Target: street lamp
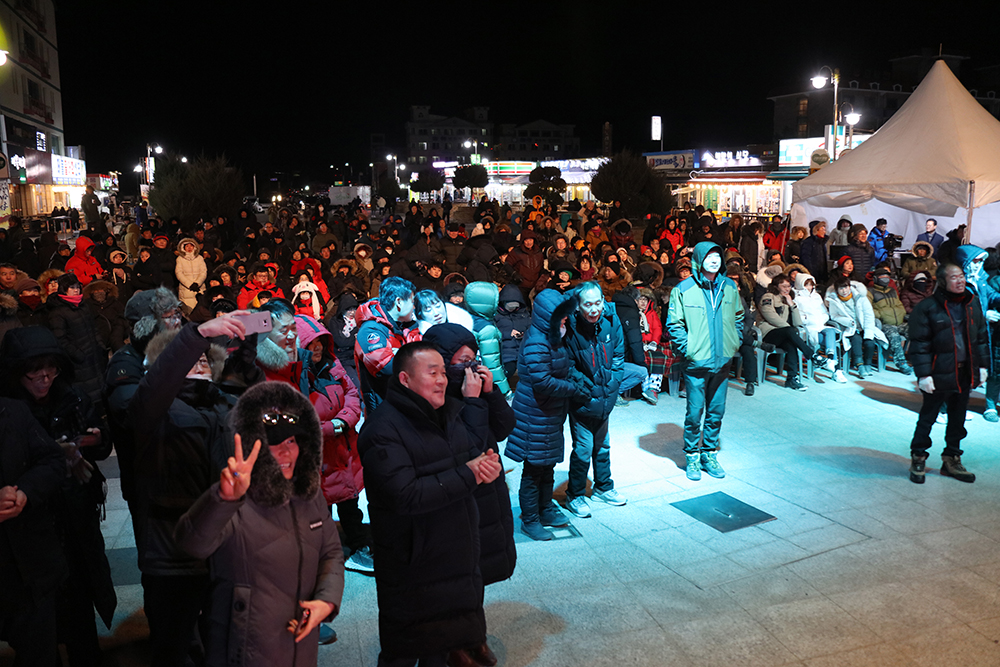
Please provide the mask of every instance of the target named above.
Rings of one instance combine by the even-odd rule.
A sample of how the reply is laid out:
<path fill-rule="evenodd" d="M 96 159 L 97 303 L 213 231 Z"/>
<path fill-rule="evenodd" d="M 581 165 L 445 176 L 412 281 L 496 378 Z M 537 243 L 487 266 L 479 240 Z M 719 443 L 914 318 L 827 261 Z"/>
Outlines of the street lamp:
<path fill-rule="evenodd" d="M 136 173 L 137 181 L 137 188 L 140 201 L 142 197 L 141 188 L 141 174 L 143 170 L 142 165 L 138 164 L 133 168 L 133 172 Z"/>
<path fill-rule="evenodd" d="M 821 89 L 826 85 L 827 77 L 822 75 L 822 70 L 826 70 L 830 72 L 830 78 L 833 84 L 833 112 L 832 141 L 831 160 L 836 160 L 836 148 L 839 110 L 838 105 L 839 69 L 832 69 L 825 65 L 820 68 L 820 72 L 811 79 L 814 88 Z"/>
<path fill-rule="evenodd" d="M 399 166 L 397 156 L 393 154 L 386 155 L 386 160 L 392 160 L 394 164 L 394 178 L 398 186 L 399 184 L 398 174 Z"/>
<path fill-rule="evenodd" d="M 841 106 L 840 110 L 842 118 L 846 123 L 848 130 L 848 136 L 846 146 L 848 149 L 853 148 L 853 128 L 861 120 L 861 114 L 855 111 L 853 105 L 845 102 Z M 851 109 L 847 113 L 843 113 L 845 107 L 849 107 Z"/>
<path fill-rule="evenodd" d="M 474 148 L 473 154 L 478 155 L 478 140 L 474 139 L 470 139 L 465 141 L 463 145 L 467 148 Z M 484 147 L 488 147 L 488 142 L 483 142 Z M 471 162 L 471 155 L 470 157 L 470 164 Z"/>
<path fill-rule="evenodd" d="M 181 162 L 183 163 L 187 163 L 188 162 L 188 158 L 182 156 L 181 158 Z"/>
<path fill-rule="evenodd" d="M 7 57 L 9 52 L 5 50 L 0 50 L 0 66 L 1 66 L 5 65 L 7 61 Z"/>

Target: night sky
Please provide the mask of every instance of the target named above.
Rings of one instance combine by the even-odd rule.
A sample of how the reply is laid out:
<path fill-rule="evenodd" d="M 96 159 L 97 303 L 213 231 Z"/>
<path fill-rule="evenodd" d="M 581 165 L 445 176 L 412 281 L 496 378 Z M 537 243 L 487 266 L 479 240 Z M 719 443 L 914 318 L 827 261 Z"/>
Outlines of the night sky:
<path fill-rule="evenodd" d="M 431 104 L 433 114 L 459 115 L 470 106 L 489 105 L 492 122 L 524 123 L 538 118 L 576 125 L 584 156 L 599 154 L 602 123 L 614 124 L 614 149 L 654 150 L 648 131 L 651 114 L 664 116 L 665 148 L 740 145 L 772 141 L 770 91 L 802 85 L 824 64 L 873 78 L 890 69 L 888 58 L 939 45 L 970 56 L 969 69 L 1000 64 L 997 3 L 938 3 L 939 11 L 923 13 L 897 5 L 887 10 L 843 3 L 843 15 L 822 12 L 820 3 L 746 3 L 733 10 L 725 3 L 540 2 L 405 3 L 365 2 L 301 3 L 143 0 L 84 2 L 56 1 L 66 145 L 84 144 L 89 172 L 131 171 L 150 141 L 187 156 L 225 154 L 249 176 L 278 170 L 301 173 L 304 180 L 330 181 L 330 164 L 368 165 L 370 133 L 383 133 L 395 152 L 404 153 L 404 125 L 411 104 Z"/>

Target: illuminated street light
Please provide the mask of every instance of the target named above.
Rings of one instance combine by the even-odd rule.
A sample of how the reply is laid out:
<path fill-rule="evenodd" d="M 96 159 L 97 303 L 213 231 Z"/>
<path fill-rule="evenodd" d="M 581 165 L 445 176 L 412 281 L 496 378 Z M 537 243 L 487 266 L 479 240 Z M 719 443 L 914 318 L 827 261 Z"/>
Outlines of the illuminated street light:
<path fill-rule="evenodd" d="M 181 157 L 181 162 L 183 163 L 187 163 L 188 161 L 189 160 L 185 157 Z"/>
<path fill-rule="evenodd" d="M 157 154 L 162 154 L 163 150 L 162 146 L 158 145 L 156 145 L 153 151 Z"/>
<path fill-rule="evenodd" d="M 820 89 L 824 87 L 827 81 L 827 77 L 819 75 L 812 77 L 811 81 L 813 85 L 816 89 Z"/>
<path fill-rule="evenodd" d="M 861 114 L 855 112 L 851 112 L 847 114 L 846 113 L 845 118 L 847 124 L 852 126 L 857 124 L 860 120 Z"/>
<path fill-rule="evenodd" d="M 7 61 L 7 57 L 9 52 L 5 50 L 0 50 L 0 66 L 4 65 Z"/>
<path fill-rule="evenodd" d="M 838 99 L 839 77 L 840 79 L 839 69 L 831 68 L 827 66 L 822 66 L 819 74 L 811 78 L 813 86 L 817 89 L 824 87 L 828 78 L 822 74 L 822 70 L 826 70 L 830 72 L 830 78 L 833 84 L 833 115 L 831 151 L 831 160 L 836 160 L 837 148 L 838 127 L 839 113 Z"/>

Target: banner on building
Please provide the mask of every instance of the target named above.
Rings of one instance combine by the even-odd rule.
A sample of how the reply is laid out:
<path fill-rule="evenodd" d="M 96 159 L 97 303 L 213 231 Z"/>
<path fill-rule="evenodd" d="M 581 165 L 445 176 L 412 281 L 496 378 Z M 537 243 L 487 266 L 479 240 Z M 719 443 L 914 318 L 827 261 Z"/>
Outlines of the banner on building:
<path fill-rule="evenodd" d="M 8 228 L 11 215 L 10 183 L 9 179 L 0 180 L 0 227 Z"/>

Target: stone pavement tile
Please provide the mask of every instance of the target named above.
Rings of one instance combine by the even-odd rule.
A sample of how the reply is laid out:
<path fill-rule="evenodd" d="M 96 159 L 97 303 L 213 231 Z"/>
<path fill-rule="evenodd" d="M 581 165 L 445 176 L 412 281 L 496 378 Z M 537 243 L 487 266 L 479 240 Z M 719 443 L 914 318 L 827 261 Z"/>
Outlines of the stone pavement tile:
<path fill-rule="evenodd" d="M 968 527 L 963 526 L 955 528 L 917 535 L 913 537 L 914 542 L 933 552 L 943 555 L 953 562 L 963 566 L 981 565 L 1000 561 L 1000 542 L 984 535 Z"/>
<path fill-rule="evenodd" d="M 377 662 L 377 656 L 379 648 L 377 630 L 377 624 L 370 621 L 360 622 L 344 622 L 339 616 L 331 626 L 337 633 L 337 641 L 331 644 L 319 647 L 317 666 L 332 666 L 349 664 L 375 666 Z"/>
<path fill-rule="evenodd" d="M 756 526 L 752 526 L 724 533 L 700 522 L 677 528 L 683 534 L 702 543 L 720 554 L 726 554 L 757 546 L 779 539 Z"/>
<path fill-rule="evenodd" d="M 811 553 L 817 553 L 870 539 L 863 534 L 838 524 L 836 524 L 789 536 L 784 538 L 789 542 Z"/>
<path fill-rule="evenodd" d="M 940 629 L 939 631 L 911 638 L 905 642 L 896 643 L 893 647 L 920 665 L 926 667 L 982 667 L 1000 664 L 1000 645 L 965 625 L 957 625 Z"/>
<path fill-rule="evenodd" d="M 564 619 L 543 609 L 540 602 L 534 598 L 527 599 L 487 602 L 485 609 L 487 623 L 488 643 L 497 655 L 501 665 L 514 667 L 530 665 L 552 665 L 556 667 L 569 667 L 579 663 L 570 655 L 569 648 L 579 638 L 569 627 Z"/>
<path fill-rule="evenodd" d="M 809 599 L 779 604 L 747 611 L 750 615 L 759 621 L 777 639 L 801 660 L 878 643 L 878 637 L 870 630 L 828 599 L 821 597 L 814 597 Z"/>
<path fill-rule="evenodd" d="M 835 523 L 871 538 L 884 539 L 899 536 L 899 533 L 885 524 L 857 509 L 851 509 L 838 512 L 825 513 L 824 517 Z"/>
<path fill-rule="evenodd" d="M 689 563 L 695 563 L 716 557 L 717 553 L 713 550 L 694 540 L 685 536 L 676 529 L 663 530 L 632 539 L 632 543 L 662 563 L 673 569 Z"/>
<path fill-rule="evenodd" d="M 935 531 L 958 526 L 958 522 L 943 516 L 936 515 L 918 503 L 910 501 L 903 501 L 896 503 L 887 503 L 877 507 L 862 508 L 861 511 L 887 525 L 898 532 L 908 534 L 916 534 Z M 925 485 L 929 484 L 930 480 Z"/>
<path fill-rule="evenodd" d="M 670 526 L 662 517 L 660 512 L 653 512 L 645 511 L 644 507 L 638 505 L 619 507 L 610 506 L 598 501 L 592 501 L 591 506 L 593 518 L 583 520 L 573 519 L 581 533 L 591 521 L 598 522 L 622 538 L 628 539 L 654 532 L 668 530 Z"/>
<path fill-rule="evenodd" d="M 1000 562 L 997 562 L 984 565 L 970 567 L 969 570 L 996 584 L 1000 584 Z"/>
<path fill-rule="evenodd" d="M 750 574 L 750 570 L 736 563 L 727 557 L 723 556 L 718 556 L 713 558 L 690 564 L 671 567 L 675 572 L 701 588 L 709 588 L 727 582 L 740 579 Z"/>
<path fill-rule="evenodd" d="M 739 612 L 742 608 L 719 587 L 700 588 L 678 574 L 671 573 L 662 577 L 627 583 L 627 587 L 636 604 L 644 609 L 662 627 L 702 618 L 711 618 L 722 614 Z"/>
<path fill-rule="evenodd" d="M 113 541 L 121 531 L 125 523 L 131 522 L 129 510 L 125 509 L 118 509 L 112 510 L 107 510 L 105 519 L 100 524 L 101 532 L 105 539 L 106 544 L 110 539 Z"/>
<path fill-rule="evenodd" d="M 952 568 L 940 570 L 929 574 L 918 580 L 906 583 L 909 588 L 919 595 L 923 596 L 937 608 L 967 623 L 996 617 L 1000 608 L 1000 585 L 990 581 L 969 570 Z"/>
<path fill-rule="evenodd" d="M 853 508 L 879 506 L 886 503 L 893 503 L 903 501 L 903 497 L 892 489 L 890 485 L 883 484 L 868 477 L 863 479 L 852 479 L 823 485 L 823 490 L 827 493 L 841 499 Z"/>
<path fill-rule="evenodd" d="M 933 634 L 939 628 L 960 623 L 958 619 L 939 608 L 933 600 L 903 583 L 889 583 L 853 591 L 828 595 L 829 599 L 869 629 L 887 641 L 895 641 L 926 633 Z"/>
<path fill-rule="evenodd" d="M 744 609 L 755 609 L 772 605 L 820 596 L 816 588 L 785 566 L 761 572 L 739 579 L 721 584 L 718 588 L 723 590 Z"/>
<path fill-rule="evenodd" d="M 598 557 L 607 564 L 606 573 L 623 583 L 664 576 L 671 574 L 671 570 L 646 552 L 630 544 L 619 544 L 609 544 L 593 549 Z"/>
<path fill-rule="evenodd" d="M 776 517 L 776 521 L 770 521 L 759 525 L 760 529 L 778 537 L 783 538 L 833 525 L 831 521 L 816 513 L 802 508 L 781 499 L 777 499 L 773 502 L 754 504 L 758 508 Z"/>
<path fill-rule="evenodd" d="M 106 538 L 105 545 L 106 549 L 120 549 L 133 548 L 136 546 L 134 533 L 132 529 L 131 522 L 127 521 L 118 535 L 114 540 L 113 544 Z"/>
<path fill-rule="evenodd" d="M 878 644 L 844 652 L 838 652 L 831 655 L 811 659 L 806 661 L 807 667 L 915 667 L 919 665 L 892 644 Z"/>
<path fill-rule="evenodd" d="M 562 619 L 570 630 L 571 634 L 578 636 L 586 636 L 594 634 L 612 635 L 627 631 L 658 627 L 656 622 L 648 612 L 637 606 L 628 588 L 622 585 L 609 586 L 603 585 L 586 589 L 585 584 L 601 581 L 601 579 L 581 577 L 575 589 L 564 589 L 539 598 L 539 605 L 541 609 Z"/>
<path fill-rule="evenodd" d="M 974 622 L 967 624 L 972 628 L 987 638 L 997 643 L 1000 643 L 1000 616 L 993 618 Z"/>
<path fill-rule="evenodd" d="M 800 484 L 793 487 L 770 491 L 776 496 L 809 511 L 819 514 L 850 509 L 851 505 L 846 501 L 836 496 L 826 493 L 819 485 L 804 486 Z"/>
<path fill-rule="evenodd" d="M 106 482 L 108 489 L 106 498 L 105 509 L 109 511 L 114 510 L 128 509 L 128 505 L 121 495 L 121 479 L 116 477 L 114 478 L 107 478 Z"/>
<path fill-rule="evenodd" d="M 996 521 L 1000 513 L 1000 494 L 995 490 L 991 490 L 988 496 L 984 497 L 984 487 L 973 487 L 965 486 L 972 493 L 957 493 L 921 499 L 917 501 L 929 510 L 932 514 L 946 517 L 964 525 L 988 521 Z"/>
<path fill-rule="evenodd" d="M 577 658 L 575 665 L 587 665 L 587 667 L 619 667 L 623 665 L 633 665 L 639 667 L 662 667 L 667 664 L 673 667 L 685 667 L 693 664 L 686 654 L 666 636 L 662 629 L 656 627 L 635 631 L 628 631 L 613 635 L 604 635 L 583 637 L 573 643 L 570 649 L 571 654 Z"/>
<path fill-rule="evenodd" d="M 677 486 L 661 476 L 658 476 L 655 480 L 626 485 L 620 482 L 616 473 L 615 478 L 615 488 L 622 494 L 628 498 L 629 503 L 633 503 L 638 501 L 667 496 L 682 491 L 681 487 Z"/>
<path fill-rule="evenodd" d="M 749 570 L 763 570 L 775 568 L 801 559 L 808 556 L 810 552 L 795 545 L 784 539 L 778 539 L 770 542 L 727 554 L 728 558 Z"/>
<path fill-rule="evenodd" d="M 935 572 L 954 569 L 955 565 L 943 555 L 929 551 L 916 541 L 913 535 L 900 535 L 896 537 L 879 540 L 874 539 L 850 545 L 844 548 L 852 555 L 863 560 L 872 567 L 890 572 L 894 580 L 927 576 Z"/>
<path fill-rule="evenodd" d="M 665 629 L 666 638 L 681 648 L 694 665 L 705 667 L 717 667 L 721 665 L 738 665 L 742 667 L 774 667 L 798 662 L 796 656 L 786 648 L 760 623 L 745 612 L 741 611 L 673 625 Z"/>
<path fill-rule="evenodd" d="M 788 568 L 822 593 L 828 595 L 833 593 L 849 591 L 895 581 L 899 578 L 886 568 L 875 566 L 867 560 L 854 556 L 848 551 L 849 547 L 818 554 L 789 564 Z"/>
<path fill-rule="evenodd" d="M 1000 540 L 1000 518 L 993 518 L 982 521 L 972 522 L 966 524 L 975 531 L 992 539 L 996 540 Z M 1000 516 L 1000 510 L 994 516 Z"/>

